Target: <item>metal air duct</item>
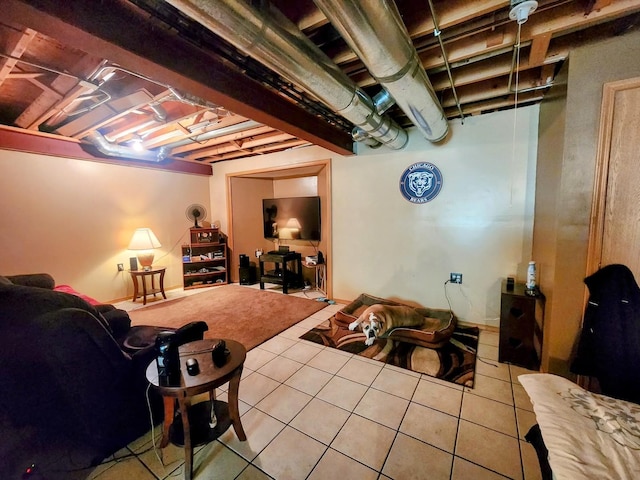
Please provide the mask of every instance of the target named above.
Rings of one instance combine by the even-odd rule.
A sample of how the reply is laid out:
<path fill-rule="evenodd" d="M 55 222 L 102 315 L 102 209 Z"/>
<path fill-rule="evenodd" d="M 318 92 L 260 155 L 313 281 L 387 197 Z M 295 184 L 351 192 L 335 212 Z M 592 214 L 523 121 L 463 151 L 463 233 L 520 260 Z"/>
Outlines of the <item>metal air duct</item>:
<path fill-rule="evenodd" d="M 371 74 L 393 97 L 398 105 L 429 141 L 437 142 L 445 138 L 449 130 L 446 117 L 423 67 L 395 4 L 392 0 L 364 0 L 356 2 L 339 0 L 313 0 L 364 63 Z"/>
<path fill-rule="evenodd" d="M 170 4 L 229 42 L 246 54 L 251 56 L 328 105 L 338 114 L 347 119 L 377 141 L 395 150 L 404 147 L 408 139 L 407 132 L 388 116 L 379 114 L 375 109 L 372 100 L 314 44 L 299 31 L 295 25 L 275 9 L 259 10 L 242 1 L 232 0 L 167 0 Z"/>
<path fill-rule="evenodd" d="M 99 152 L 110 157 L 125 158 L 150 162 L 159 163 L 168 158 L 166 149 L 162 146 L 159 150 L 138 151 L 131 147 L 115 144 L 108 141 L 102 134 L 97 131 L 93 131 L 83 138 L 89 141 L 92 145 L 96 147 Z"/>

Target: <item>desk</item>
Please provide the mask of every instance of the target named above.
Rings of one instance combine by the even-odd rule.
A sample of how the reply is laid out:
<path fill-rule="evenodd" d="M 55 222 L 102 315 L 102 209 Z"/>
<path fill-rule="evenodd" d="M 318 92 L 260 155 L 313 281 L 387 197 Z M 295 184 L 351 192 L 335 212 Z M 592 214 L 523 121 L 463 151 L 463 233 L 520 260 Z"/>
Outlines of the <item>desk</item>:
<path fill-rule="evenodd" d="M 270 252 L 259 257 L 260 269 L 260 289 L 264 289 L 264 282 L 280 284 L 283 286 L 283 293 L 287 295 L 289 287 L 300 288 L 304 285 L 302 274 L 302 267 L 301 254 L 294 252 Z M 275 270 L 265 273 L 264 266 L 265 263 L 275 263 Z M 288 268 L 287 264 L 293 262 L 293 269 Z"/>
<path fill-rule="evenodd" d="M 152 267 L 150 270 L 129 270 L 130 275 L 131 275 L 134 287 L 133 302 L 135 302 L 138 297 L 143 296 L 143 305 L 146 305 L 147 295 L 161 293 L 164 299 L 167 299 L 164 289 L 164 279 L 166 268 L 167 267 L 160 266 L 156 267 Z M 147 276 L 151 277 L 151 289 L 147 289 L 147 285 L 146 278 Z M 157 288 L 155 284 L 155 275 L 159 275 L 158 286 Z M 142 294 L 139 293 L 139 283 L 142 283 Z"/>
<path fill-rule="evenodd" d="M 161 449 L 166 447 L 170 440 L 177 445 L 183 444 L 185 451 L 185 480 L 191 480 L 193 473 L 193 446 L 207 443 L 219 437 L 232 424 L 239 441 L 246 441 L 246 436 L 241 423 L 238 405 L 238 393 L 240 380 L 247 351 L 241 343 L 231 340 L 224 340 L 230 352 L 225 365 L 217 367 L 212 363 L 211 350 L 217 339 L 206 339 L 188 343 L 179 347 L 181 372 L 181 380 L 179 386 L 163 386 L 159 384 L 157 366 L 155 358 L 147 367 L 146 378 L 164 398 L 164 416 L 163 435 L 160 445 Z M 215 400 L 215 389 L 229 381 L 228 404 Z M 198 361 L 200 373 L 192 376 L 187 373 L 186 362 L 190 358 L 194 358 Z M 209 392 L 209 400 L 191 405 L 191 397 L 205 392 Z M 211 405 L 214 405 L 218 424 L 213 428 L 209 427 Z M 176 399 L 179 407 L 179 414 L 174 417 Z"/>

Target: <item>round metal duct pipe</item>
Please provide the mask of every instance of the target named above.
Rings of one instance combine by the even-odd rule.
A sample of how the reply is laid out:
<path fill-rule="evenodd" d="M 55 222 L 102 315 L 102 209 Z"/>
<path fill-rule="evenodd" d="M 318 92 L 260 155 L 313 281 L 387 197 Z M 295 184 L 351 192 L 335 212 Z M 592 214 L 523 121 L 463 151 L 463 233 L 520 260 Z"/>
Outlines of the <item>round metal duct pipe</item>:
<path fill-rule="evenodd" d="M 337 0 L 313 0 L 364 63 L 371 74 L 394 98 L 397 104 L 429 141 L 437 142 L 445 138 L 449 130 L 446 117 L 423 67 L 403 22 L 392 0 L 364 0 L 356 2 Z"/>
<path fill-rule="evenodd" d="M 267 11 L 259 10 L 244 2 L 235 0 L 167 0 L 170 4 L 232 44 L 246 54 L 259 61 L 329 106 L 338 114 L 347 119 L 377 141 L 393 149 L 402 149 L 409 139 L 406 131 L 388 116 L 377 113 L 370 98 L 315 45 L 299 31 L 295 25 L 274 8 Z"/>

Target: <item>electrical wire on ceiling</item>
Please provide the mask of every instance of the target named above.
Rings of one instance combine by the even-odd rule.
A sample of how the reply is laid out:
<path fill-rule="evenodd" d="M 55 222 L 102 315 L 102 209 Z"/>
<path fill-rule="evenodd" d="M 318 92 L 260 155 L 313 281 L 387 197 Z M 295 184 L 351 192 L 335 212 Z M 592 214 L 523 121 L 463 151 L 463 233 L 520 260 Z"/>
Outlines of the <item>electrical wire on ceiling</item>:
<path fill-rule="evenodd" d="M 508 16 L 517 22 L 517 30 L 516 41 L 514 47 L 516 61 L 515 64 L 515 81 L 514 104 L 514 115 L 513 128 L 511 169 L 511 179 L 510 200 L 509 204 L 513 205 L 513 181 L 516 144 L 517 122 L 518 98 L 519 70 L 520 70 L 521 30 L 522 25 L 527 21 L 530 14 L 535 11 L 538 5 L 537 1 L 533 0 L 518 1 L 512 0 L 512 8 Z M 511 82 L 511 75 L 509 80 Z"/>

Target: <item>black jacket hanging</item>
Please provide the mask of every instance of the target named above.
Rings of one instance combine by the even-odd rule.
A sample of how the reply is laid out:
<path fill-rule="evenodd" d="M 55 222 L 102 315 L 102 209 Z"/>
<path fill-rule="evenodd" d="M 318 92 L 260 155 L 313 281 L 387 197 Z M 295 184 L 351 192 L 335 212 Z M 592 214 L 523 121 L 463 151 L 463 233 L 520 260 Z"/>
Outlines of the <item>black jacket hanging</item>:
<path fill-rule="evenodd" d="M 604 394 L 613 397 L 640 403 L 640 290 L 629 267 L 615 264 L 606 266 L 584 280 L 590 294 L 586 309 L 576 357 L 571 366 L 571 371 L 577 374 L 596 377 Z"/>

